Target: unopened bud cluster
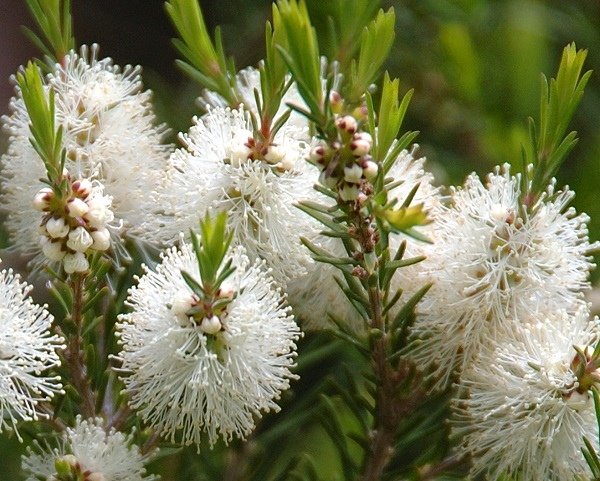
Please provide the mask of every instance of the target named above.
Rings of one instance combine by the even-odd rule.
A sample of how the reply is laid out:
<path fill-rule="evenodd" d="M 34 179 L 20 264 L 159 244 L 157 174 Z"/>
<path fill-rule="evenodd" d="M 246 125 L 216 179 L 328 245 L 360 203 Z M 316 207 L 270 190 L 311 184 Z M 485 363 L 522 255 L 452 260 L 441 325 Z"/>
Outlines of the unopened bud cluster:
<path fill-rule="evenodd" d="M 378 165 L 369 154 L 372 146 L 372 138 L 369 133 L 359 131 L 359 125 L 357 119 L 352 115 L 337 116 L 335 123 L 338 134 L 338 140 L 326 144 L 322 144 L 312 149 L 309 160 L 321 170 L 319 181 L 330 189 L 337 191 L 341 200 L 346 202 L 357 201 L 362 204 L 372 192 L 372 184 L 378 173 Z"/>
<path fill-rule="evenodd" d="M 282 144 L 268 143 L 256 139 L 250 130 L 242 129 L 233 136 L 229 149 L 229 157 L 231 164 L 235 167 L 248 160 L 262 160 L 276 169 L 281 172 L 293 170 L 296 156 L 293 152 L 289 152 L 287 148 Z"/>
<path fill-rule="evenodd" d="M 84 470 L 74 455 L 68 454 L 56 459 L 54 465 L 56 471 L 55 474 L 48 476 L 47 481 L 108 481 L 102 473 L 98 472 L 92 472 L 89 470 Z"/>
<path fill-rule="evenodd" d="M 223 287 L 218 289 L 212 299 L 199 300 L 197 296 L 183 293 L 175 297 L 170 306 L 171 311 L 179 320 L 181 326 L 196 326 L 203 334 L 215 336 L 224 329 L 222 321 L 227 317 L 227 308 L 234 295 L 233 289 Z"/>
<path fill-rule="evenodd" d="M 111 197 L 103 195 L 102 186 L 87 179 L 71 180 L 67 173 L 68 187 L 68 195 L 57 195 L 52 188 L 43 188 L 35 196 L 33 202 L 34 207 L 45 214 L 40 225 L 40 243 L 43 253 L 49 260 L 57 262 L 62 261 L 64 269 L 68 274 L 87 271 L 90 267 L 86 255 L 92 251 L 106 251 L 110 246 L 110 234 L 107 227 L 114 217 L 111 208 Z"/>

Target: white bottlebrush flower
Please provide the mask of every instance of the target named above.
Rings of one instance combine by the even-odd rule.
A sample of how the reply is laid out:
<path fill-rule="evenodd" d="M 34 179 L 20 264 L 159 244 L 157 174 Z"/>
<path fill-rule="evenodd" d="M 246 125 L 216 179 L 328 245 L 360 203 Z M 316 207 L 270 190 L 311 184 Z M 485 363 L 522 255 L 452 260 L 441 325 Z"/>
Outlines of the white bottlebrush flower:
<path fill-rule="evenodd" d="M 421 304 L 414 331 L 419 340 L 410 353 L 419 364 L 433 366 L 438 388 L 447 385 L 453 371 L 462 371 L 476 356 L 481 347 L 487 340 L 502 337 L 504 332 L 512 330 L 515 323 L 542 309 L 574 309 L 581 299 L 581 291 L 589 287 L 588 274 L 593 266 L 589 252 L 597 246 L 589 244 L 587 228 L 588 217 L 584 214 L 576 215 L 575 210 L 568 205 L 574 194 L 570 191 L 553 193 L 553 185 L 528 213 L 520 205 L 520 177 L 511 176 L 507 165 L 489 175 L 485 186 L 474 173 L 467 180 L 464 187 L 453 191 L 450 207 L 441 206 L 435 213 L 433 232 L 434 244 L 427 250 L 428 260 L 421 265 L 421 281 L 433 281 L 433 286 Z"/>
<path fill-rule="evenodd" d="M 199 220 L 208 213 L 227 211 L 229 227 L 233 233 L 233 244 L 245 246 L 250 259 L 262 258 L 273 271 L 273 276 L 282 286 L 290 279 L 300 276 L 312 262 L 308 251 L 300 244 L 299 236 L 314 237 L 319 228 L 316 222 L 293 205 L 302 200 L 313 198 L 317 171 L 304 160 L 308 150 L 307 144 L 288 136 L 285 125 L 277 134 L 274 141 L 296 160 L 291 169 L 280 169 L 264 160 L 239 159 L 239 149 L 252 140 L 247 137 L 253 128 L 246 113 L 217 107 L 201 118 L 195 119 L 196 125 L 180 138 L 185 146 L 172 154 L 166 176 L 155 197 L 155 204 L 165 213 L 149 212 L 145 229 L 150 241 L 160 235 L 165 242 L 174 242 L 180 233 L 197 227 Z"/>
<path fill-rule="evenodd" d="M 1 270 L 0 275 L 0 430 L 8 427 L 16 430 L 16 422 L 35 420 L 45 415 L 40 412 L 39 404 L 50 400 L 55 393 L 63 392 L 59 377 L 43 374 L 49 369 L 61 364 L 56 351 L 64 347 L 62 338 L 49 333 L 53 318 L 44 307 L 35 304 L 27 294 L 32 287 L 20 282 L 18 276 L 13 274 L 11 270 Z"/>
<path fill-rule="evenodd" d="M 301 320 L 303 329 L 313 330 L 331 326 L 326 313 L 331 312 L 351 330 L 358 332 L 365 328 L 365 320 L 351 304 L 334 279 L 334 276 L 342 277 L 338 269 L 328 264 L 315 263 L 308 275 L 300 278 L 288 285 L 287 292 L 295 314 Z M 439 202 L 439 189 L 433 186 L 433 176 L 424 170 L 425 158 L 414 159 L 415 146 L 411 151 L 403 150 L 398 156 L 386 176 L 402 183 L 390 190 L 390 196 L 396 198 L 401 205 L 414 187 L 419 183 L 419 187 L 412 204 L 423 203 L 426 210 L 432 210 Z M 422 287 L 414 283 L 414 277 L 420 265 L 398 270 L 394 280 L 394 287 L 401 287 L 408 294 Z M 390 237 L 390 246 L 394 254 L 402 240 L 407 240 L 408 244 L 404 258 L 422 255 L 423 243 L 395 234 Z M 336 238 L 320 236 L 317 242 L 320 247 L 336 256 L 347 257 L 348 255 L 341 241 Z"/>
<path fill-rule="evenodd" d="M 487 473 L 487 479 L 496 480 L 507 474 L 516 479 L 535 481 L 572 481 L 589 478 L 588 468 L 581 452 L 585 435 L 598 450 L 598 425 L 595 417 L 593 400 L 587 392 L 577 392 L 578 381 L 572 365 L 577 353 L 573 346 L 583 347 L 597 342 L 600 325 L 597 318 L 589 322 L 588 312 L 584 305 L 574 316 L 563 311 L 546 316 L 540 315 L 529 324 L 524 323 L 516 331 L 514 340 L 502 343 L 498 347 L 485 349 L 479 358 L 462 374 L 461 387 L 465 390 L 466 398 L 454 401 L 455 415 L 453 422 L 456 434 L 463 434 L 463 450 L 472 456 L 472 474 Z"/>
<path fill-rule="evenodd" d="M 204 431 L 211 445 L 221 436 L 227 443 L 235 436 L 244 438 L 254 428 L 255 418 L 265 411 L 279 410 L 275 401 L 289 386 L 289 380 L 295 376 L 290 371 L 294 364 L 295 344 L 300 332 L 268 274 L 259 268 L 259 263 L 251 266 L 241 247 L 236 249 L 232 257 L 236 270 L 227 281 L 227 297 L 231 298 L 230 288 L 235 294 L 219 319 L 207 318 L 200 323 L 185 315 L 186 299 L 193 300 L 195 296 L 180 272 L 185 271 L 195 279 L 200 280 L 198 263 L 192 247 L 186 243 L 179 249 L 169 249 L 155 271 L 148 271 L 130 291 L 128 300 L 133 312 L 121 316 L 117 331 L 123 351 L 118 355 L 122 363 L 123 380 L 131 405 L 146 422 L 172 441 L 199 445 Z"/>
<path fill-rule="evenodd" d="M 93 481 L 158 481 L 158 476 L 146 474 L 144 466 L 145 460 L 137 446 L 133 445 L 132 436 L 128 436 L 113 429 L 107 430 L 101 419 L 82 420 L 78 415 L 75 428 L 67 428 L 59 441 L 58 446 L 53 448 L 35 443 L 34 449 L 29 448 L 22 459 L 22 469 L 28 476 L 25 481 L 44 481 L 55 479 L 57 472 L 55 465 L 56 461 L 74 477 L 68 479 L 83 479 Z"/>
<path fill-rule="evenodd" d="M 126 67 L 122 70 L 109 59 L 97 59 L 97 45 L 89 50 L 83 46 L 80 54 L 70 52 L 46 79 L 46 84 L 55 91 L 57 124 L 63 127 L 64 145 L 67 151 L 66 168 L 74 178 L 96 179 L 104 185 L 106 194 L 112 197 L 115 216 L 131 229 L 138 226 L 140 212 L 149 200 L 150 193 L 168 158 L 168 147 L 161 144 L 165 129 L 157 125 L 150 102 L 151 92 L 142 90 L 139 67 Z M 1 176 L 3 209 L 7 214 L 6 225 L 14 245 L 22 254 L 31 255 L 39 252 L 38 233 L 39 209 L 44 207 L 42 200 L 36 197 L 42 186 L 38 179 L 46 177 L 43 163 L 30 143 L 29 119 L 19 88 L 11 102 L 11 115 L 3 118 L 4 127 L 10 136 L 7 154 L 3 155 Z"/>

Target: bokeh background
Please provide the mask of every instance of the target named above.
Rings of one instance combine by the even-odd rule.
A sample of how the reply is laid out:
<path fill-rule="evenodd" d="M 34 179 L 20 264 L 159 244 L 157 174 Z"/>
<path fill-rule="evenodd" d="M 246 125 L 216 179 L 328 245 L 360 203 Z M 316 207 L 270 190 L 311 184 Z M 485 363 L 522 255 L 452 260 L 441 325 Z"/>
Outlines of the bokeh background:
<path fill-rule="evenodd" d="M 396 42 L 387 66 L 392 76 L 400 77 L 403 90 L 415 89 L 404 128 L 420 131 L 418 142 L 440 184 L 458 184 L 472 170 L 484 175 L 497 164 L 509 162 L 519 165 L 521 144 L 526 137 L 526 118 L 538 112 L 540 71 L 549 76 L 555 72 L 562 48 L 574 40 L 578 47 L 589 49 L 586 68 L 595 70 L 572 126 L 582 139 L 558 175 L 560 185 L 568 184 L 577 192 L 575 207 L 591 215 L 590 235 L 595 241 L 600 238 L 600 1 L 594 0 L 418 0 L 393 1 L 381 0 L 382 8 L 395 7 L 397 19 Z M 194 100 L 200 94 L 200 87 L 187 81 L 173 66 L 175 53 L 169 42 L 173 32 L 163 12 L 163 0 L 73 0 L 75 35 L 79 43 L 100 43 L 102 55 L 113 57 L 118 64 L 139 64 L 143 66 L 145 84 L 154 90 L 159 116 L 176 131 L 187 130 L 192 115 L 200 112 Z M 256 64 L 263 54 L 264 21 L 270 17 L 270 0 L 200 0 L 210 30 L 221 24 L 227 51 L 236 57 L 238 68 Z M 19 24 L 32 25 L 23 0 L 0 0 L 0 113 L 7 113 L 12 86 L 7 78 L 36 52 L 20 32 Z M 0 445 L 0 481 L 19 479 L 13 462 L 20 448 L 16 442 L 3 439 Z M 330 6 L 329 0 L 307 0 L 315 24 L 322 33 Z M 162 472 L 178 473 L 164 479 L 186 479 L 195 461 L 183 462 L 181 457 L 172 461 L 178 465 L 161 467 Z M 322 50 L 327 53 L 329 47 L 323 35 Z"/>

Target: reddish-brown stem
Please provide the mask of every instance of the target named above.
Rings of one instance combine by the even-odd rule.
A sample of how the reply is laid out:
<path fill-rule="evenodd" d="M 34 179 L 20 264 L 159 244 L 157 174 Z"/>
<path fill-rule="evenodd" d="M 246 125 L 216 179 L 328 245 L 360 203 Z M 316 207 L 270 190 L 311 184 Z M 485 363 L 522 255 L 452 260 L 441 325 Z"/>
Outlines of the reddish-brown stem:
<path fill-rule="evenodd" d="M 86 417 L 94 417 L 96 404 L 95 395 L 92 389 L 88 375 L 87 368 L 84 361 L 84 354 L 82 348 L 83 315 L 85 274 L 75 274 L 72 279 L 71 283 L 71 287 L 73 294 L 73 306 L 71 314 L 71 319 L 75 327 L 74 332 L 68 340 L 65 355 L 71 374 L 73 384 L 81 398 L 81 412 Z"/>

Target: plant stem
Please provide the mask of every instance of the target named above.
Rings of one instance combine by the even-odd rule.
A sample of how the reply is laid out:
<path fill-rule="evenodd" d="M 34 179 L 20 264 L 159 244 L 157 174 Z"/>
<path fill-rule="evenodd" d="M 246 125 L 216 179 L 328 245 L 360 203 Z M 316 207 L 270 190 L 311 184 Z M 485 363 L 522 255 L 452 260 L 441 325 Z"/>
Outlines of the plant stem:
<path fill-rule="evenodd" d="M 75 331 L 68 341 L 67 348 L 65 352 L 65 356 L 71 372 L 72 381 L 74 386 L 81 398 L 81 412 L 86 418 L 94 417 L 96 404 L 95 395 L 91 387 L 84 359 L 84 355 L 82 348 L 83 310 L 85 291 L 84 293 L 85 274 L 75 274 L 71 281 L 71 287 L 73 294 L 73 305 L 71 315 L 72 321 L 75 327 Z"/>
<path fill-rule="evenodd" d="M 372 343 L 371 348 L 371 356 L 374 369 L 377 389 L 376 396 L 376 408 L 375 425 L 372 434 L 372 440 L 371 449 L 365 460 L 361 481 L 374 481 L 379 480 L 392 454 L 392 445 L 397 424 L 397 418 L 394 406 L 394 396 L 390 373 L 390 367 L 387 360 L 387 345 L 388 341 L 384 321 L 382 316 L 381 295 L 379 288 L 370 288 L 369 293 L 369 300 L 372 311 L 371 327 L 383 331 L 383 336 Z"/>

